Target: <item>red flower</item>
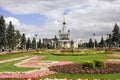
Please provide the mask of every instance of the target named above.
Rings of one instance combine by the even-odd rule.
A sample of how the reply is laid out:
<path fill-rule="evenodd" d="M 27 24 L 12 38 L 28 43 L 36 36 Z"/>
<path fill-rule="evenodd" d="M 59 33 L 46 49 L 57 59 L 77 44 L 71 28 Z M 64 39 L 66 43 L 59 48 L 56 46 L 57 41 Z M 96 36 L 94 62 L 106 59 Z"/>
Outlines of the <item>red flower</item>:
<path fill-rule="evenodd" d="M 57 74 L 55 77 L 57 80 L 59 78 Z"/>

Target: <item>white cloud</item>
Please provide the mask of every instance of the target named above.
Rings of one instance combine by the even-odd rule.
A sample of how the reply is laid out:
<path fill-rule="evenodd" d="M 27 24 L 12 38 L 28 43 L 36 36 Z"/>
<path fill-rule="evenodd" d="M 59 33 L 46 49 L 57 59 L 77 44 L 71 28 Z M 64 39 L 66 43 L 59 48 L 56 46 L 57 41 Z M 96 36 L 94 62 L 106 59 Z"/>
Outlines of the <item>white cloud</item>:
<path fill-rule="evenodd" d="M 19 25 L 20 25 L 19 20 L 15 18 L 11 17 L 7 17 L 6 19 L 5 17 L 6 24 L 9 24 L 10 21 L 12 21 L 13 25 L 16 25 L 14 26 Z"/>
<path fill-rule="evenodd" d="M 71 30 L 72 38 L 79 39 L 79 38 L 86 39 L 88 40 L 91 36 L 92 38 L 92 33 L 96 32 L 96 37 L 98 37 L 106 35 L 107 33 L 111 33 L 112 30 L 114 25 L 117 21 L 118 25 L 120 22 L 120 4 L 120 0 L 61 0 L 21 0 L 0 0 L 0 7 L 1 7 L 6 10 L 13 14 L 17 15 L 28 14 L 41 14 L 46 16 L 47 17 L 47 21 L 43 27 L 42 26 L 30 25 L 23 24 L 19 22 L 20 21 L 14 18 L 12 20 L 10 16 L 8 19 L 9 22 L 9 19 L 13 21 L 13 25 L 14 23 L 17 27 L 19 29 L 29 35 L 29 36 L 36 33 L 39 34 L 39 37 L 53 37 L 53 36 L 58 34 L 58 30 L 61 29 L 62 25 L 63 16 L 63 12 L 67 9 L 69 10 L 66 21 L 67 23 L 67 28 Z"/>
<path fill-rule="evenodd" d="M 35 37 L 35 34 L 38 34 L 38 38 L 43 38 L 48 37 L 49 38 L 53 38 L 54 34 L 55 36 L 58 31 L 59 30 L 56 30 L 58 23 L 59 22 L 55 21 L 55 24 L 50 23 L 46 23 L 46 25 L 44 27 L 40 26 L 32 25 L 28 25 L 20 23 L 19 20 L 13 17 L 7 17 L 5 18 L 6 22 L 7 26 L 8 26 L 10 21 L 12 21 L 12 23 L 15 27 L 15 29 L 20 30 L 21 34 L 24 33 L 25 33 L 27 38 L 29 38 L 27 37 L 31 38 Z M 56 25 L 56 27 L 51 27 L 55 25 Z"/>

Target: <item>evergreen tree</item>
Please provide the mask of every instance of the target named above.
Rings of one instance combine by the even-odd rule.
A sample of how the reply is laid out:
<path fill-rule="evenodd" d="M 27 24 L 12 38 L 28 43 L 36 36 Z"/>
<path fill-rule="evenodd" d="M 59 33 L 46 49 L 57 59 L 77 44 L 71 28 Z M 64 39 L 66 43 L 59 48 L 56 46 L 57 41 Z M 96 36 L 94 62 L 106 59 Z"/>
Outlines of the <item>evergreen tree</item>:
<path fill-rule="evenodd" d="M 29 37 L 26 43 L 26 49 L 29 50 L 27 49 L 31 48 L 32 44 L 31 45 L 31 41 Z"/>
<path fill-rule="evenodd" d="M 15 33 L 14 26 L 12 24 L 11 20 L 10 22 L 6 32 L 7 33 L 6 38 L 7 36 L 7 43 L 9 48 L 14 49 L 15 45 L 15 35 L 14 31 Z"/>
<path fill-rule="evenodd" d="M 26 48 L 26 38 L 24 32 L 21 37 L 21 47 L 24 51 Z"/>
<path fill-rule="evenodd" d="M 94 44 L 91 38 L 90 39 L 88 45 L 89 48 L 93 48 Z"/>
<path fill-rule="evenodd" d="M 6 28 L 5 21 L 3 16 L 0 16 L 0 49 L 4 47 L 5 49 L 6 45 Z"/>
<path fill-rule="evenodd" d="M 38 44 L 38 48 L 42 49 L 40 48 L 42 48 L 41 39 L 39 39 Z"/>
<path fill-rule="evenodd" d="M 101 40 L 99 44 L 100 47 L 105 47 L 105 42 L 102 36 L 101 39 Z"/>
<path fill-rule="evenodd" d="M 95 40 L 95 47 L 98 47 L 98 43 L 96 39 Z"/>
<path fill-rule="evenodd" d="M 36 40 L 33 36 L 32 44 L 32 48 L 35 49 L 36 49 Z"/>
<path fill-rule="evenodd" d="M 112 32 L 112 44 L 113 42 L 115 46 L 118 47 L 118 45 L 120 41 L 120 32 L 119 27 L 116 23 Z"/>
<path fill-rule="evenodd" d="M 16 48 L 20 48 L 21 36 L 21 35 L 18 29 L 17 31 L 16 29 L 15 34 L 15 44 Z"/>

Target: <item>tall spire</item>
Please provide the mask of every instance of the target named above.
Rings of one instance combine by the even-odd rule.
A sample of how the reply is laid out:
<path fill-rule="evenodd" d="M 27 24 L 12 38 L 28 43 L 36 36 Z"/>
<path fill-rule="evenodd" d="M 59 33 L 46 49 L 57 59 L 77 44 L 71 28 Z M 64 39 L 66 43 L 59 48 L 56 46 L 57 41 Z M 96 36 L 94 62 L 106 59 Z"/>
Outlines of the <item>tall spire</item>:
<path fill-rule="evenodd" d="M 65 13 L 63 13 L 63 26 L 62 31 L 65 32 L 66 32 L 66 26 L 65 17 Z"/>
<path fill-rule="evenodd" d="M 65 19 L 65 13 L 63 13 L 63 25 L 65 25 L 66 24 Z"/>

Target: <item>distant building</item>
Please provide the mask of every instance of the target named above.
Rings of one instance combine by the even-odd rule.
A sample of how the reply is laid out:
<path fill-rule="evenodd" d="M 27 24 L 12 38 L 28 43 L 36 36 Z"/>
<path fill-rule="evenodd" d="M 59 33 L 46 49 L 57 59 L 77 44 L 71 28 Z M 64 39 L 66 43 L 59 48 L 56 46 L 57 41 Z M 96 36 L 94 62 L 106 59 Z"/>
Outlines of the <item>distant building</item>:
<path fill-rule="evenodd" d="M 66 29 L 65 15 L 64 14 L 63 27 L 62 25 L 62 30 L 59 30 L 59 43 L 62 49 L 63 48 L 70 48 L 71 46 L 70 32 L 71 31 Z"/>
<path fill-rule="evenodd" d="M 78 48 L 78 47 L 80 43 L 81 45 L 82 41 L 83 40 L 79 39 L 75 41 L 74 44 L 74 48 Z"/>
<path fill-rule="evenodd" d="M 53 39 L 44 38 L 43 40 L 43 44 L 45 44 L 48 45 L 46 44 L 53 45 Z"/>

